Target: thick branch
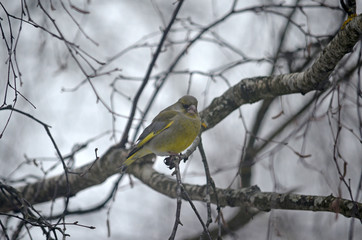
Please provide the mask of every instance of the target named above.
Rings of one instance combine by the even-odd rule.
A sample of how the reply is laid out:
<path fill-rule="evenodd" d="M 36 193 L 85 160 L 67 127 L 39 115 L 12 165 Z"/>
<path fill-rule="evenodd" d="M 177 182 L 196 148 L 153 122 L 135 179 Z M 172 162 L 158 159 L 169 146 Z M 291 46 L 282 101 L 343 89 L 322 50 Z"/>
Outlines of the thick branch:
<path fill-rule="evenodd" d="M 246 103 L 253 103 L 262 99 L 266 99 L 288 94 L 299 93 L 304 94 L 311 91 L 324 89 L 330 84 L 328 80 L 330 75 L 342 57 L 352 51 L 355 44 L 359 41 L 362 30 L 362 14 L 355 18 L 342 30 L 338 33 L 322 52 L 310 68 L 303 72 L 292 73 L 273 76 L 263 76 L 244 79 L 234 86 L 230 88 L 223 94 L 219 97 L 214 99 L 210 105 L 200 114 L 207 126 L 207 128 L 211 128 L 224 119 L 229 114 L 242 105 Z"/>
<path fill-rule="evenodd" d="M 347 217 L 356 217 L 361 219 L 362 213 L 362 203 L 354 203 L 350 200 L 338 198 L 333 196 L 312 196 L 293 194 L 292 193 L 282 194 L 270 192 L 261 192 L 258 187 L 254 186 L 253 187 L 240 189 L 216 189 L 218 200 L 220 206 L 241 207 L 252 207 L 262 211 L 268 211 L 274 209 L 323 211 L 339 213 Z M 69 180 L 71 183 L 71 193 L 75 195 L 78 192 L 89 187 L 100 183 L 106 180 L 109 175 L 115 174 L 119 169 L 115 166 L 120 166 L 120 159 L 124 160 L 126 156 L 126 152 L 119 149 L 108 149 L 106 154 L 93 165 L 92 169 L 88 169 L 91 164 L 82 167 L 78 170 L 86 171 L 86 174 L 76 174 L 70 175 Z M 17 190 L 30 204 L 34 204 L 51 200 L 66 195 L 66 183 L 64 175 L 60 175 L 49 179 L 22 187 Z M 153 189 L 169 197 L 173 198 L 177 197 L 175 180 L 168 177 L 155 171 L 150 164 L 134 164 L 129 168 L 129 172 Z M 206 201 L 206 186 L 187 184 L 183 185 L 192 200 L 201 201 Z M 13 196 L 5 196 L 4 193 L 0 193 L 0 211 L 4 211 L 15 210 L 23 206 L 15 205 L 16 201 Z M 216 200 L 214 192 L 210 189 L 211 203 L 215 204 Z"/>
<path fill-rule="evenodd" d="M 272 209 L 297 210 L 316 211 L 330 212 L 342 214 L 346 217 L 351 217 L 362 218 L 362 203 L 355 203 L 349 200 L 331 196 L 323 196 L 303 195 L 291 193 L 287 193 L 283 194 L 271 192 L 261 192 L 257 186 L 247 187 L 249 188 L 235 189 L 224 189 L 216 188 L 218 202 L 221 207 L 229 206 L 230 207 L 242 207 L 255 208 L 261 211 L 269 211 Z M 130 170 L 132 174 L 154 190 L 167 196 L 173 198 L 177 198 L 177 185 L 176 181 L 156 171 L 148 164 L 135 164 Z M 192 200 L 206 202 L 206 185 L 185 184 L 182 184 Z M 216 204 L 216 199 L 214 191 L 210 189 L 211 203 Z"/>
<path fill-rule="evenodd" d="M 117 148 L 111 147 L 103 156 L 94 163 L 93 162 L 76 169 L 73 174 L 68 173 L 68 178 L 70 189 L 70 196 L 74 196 L 79 192 L 89 187 L 103 183 L 108 177 L 120 172 L 119 168 L 121 164 L 120 158 L 124 161 L 127 155 L 127 151 L 123 151 Z M 67 196 L 67 182 L 64 173 L 53 177 L 17 188 L 17 190 L 22 196 L 25 199 L 31 204 L 46 202 L 58 198 Z M 9 196 L 0 191 L 0 212 L 19 209 L 20 205 L 13 205 L 17 202 L 13 196 Z"/>

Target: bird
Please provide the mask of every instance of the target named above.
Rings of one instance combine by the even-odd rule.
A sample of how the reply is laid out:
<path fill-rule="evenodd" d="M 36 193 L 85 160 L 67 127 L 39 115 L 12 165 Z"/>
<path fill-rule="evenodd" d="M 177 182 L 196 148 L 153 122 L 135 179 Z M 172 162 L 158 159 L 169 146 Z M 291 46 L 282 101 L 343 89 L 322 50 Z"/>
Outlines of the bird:
<path fill-rule="evenodd" d="M 176 102 L 163 110 L 153 119 L 151 124 L 144 129 L 128 155 L 122 166 L 126 168 L 138 159 L 150 154 L 155 154 L 158 156 L 171 156 L 179 154 L 190 146 L 198 135 L 201 127 L 201 120 L 197 110 L 198 100 L 193 96 L 189 95 L 185 95 Z"/>

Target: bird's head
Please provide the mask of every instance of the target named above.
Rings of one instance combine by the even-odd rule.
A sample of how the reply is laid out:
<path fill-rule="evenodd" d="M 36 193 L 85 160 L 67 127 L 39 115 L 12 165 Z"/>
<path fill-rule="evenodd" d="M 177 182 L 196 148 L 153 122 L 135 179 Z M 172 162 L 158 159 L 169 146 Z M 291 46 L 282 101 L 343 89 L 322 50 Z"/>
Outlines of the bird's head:
<path fill-rule="evenodd" d="M 197 106 L 198 102 L 196 98 L 190 95 L 186 95 L 181 98 L 180 98 L 176 104 L 178 104 L 182 111 L 183 111 L 188 115 L 189 115 L 193 116 L 198 115 Z"/>

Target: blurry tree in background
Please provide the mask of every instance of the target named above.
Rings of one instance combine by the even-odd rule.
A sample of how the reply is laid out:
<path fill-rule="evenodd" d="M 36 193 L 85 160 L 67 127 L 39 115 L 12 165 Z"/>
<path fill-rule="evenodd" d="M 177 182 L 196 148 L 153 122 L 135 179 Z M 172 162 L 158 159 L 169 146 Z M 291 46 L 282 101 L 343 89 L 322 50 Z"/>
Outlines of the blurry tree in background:
<path fill-rule="evenodd" d="M 293 239 L 358 239 L 362 234 L 361 180 L 362 176 L 361 50 L 362 16 L 357 14 L 360 7 L 355 1 L 290 0 L 256 1 L 131 1 L 44 1 L 0 1 L 0 29 L 2 37 L 0 48 L 0 239 L 60 239 L 69 236 L 76 239 L 191 239 Z M 162 158 L 139 161 L 122 174 L 120 168 L 132 143 L 158 112 L 185 94 L 192 94 L 199 99 L 199 109 L 204 125 L 200 137 L 194 144 L 190 157 L 171 170 L 163 163 Z"/>

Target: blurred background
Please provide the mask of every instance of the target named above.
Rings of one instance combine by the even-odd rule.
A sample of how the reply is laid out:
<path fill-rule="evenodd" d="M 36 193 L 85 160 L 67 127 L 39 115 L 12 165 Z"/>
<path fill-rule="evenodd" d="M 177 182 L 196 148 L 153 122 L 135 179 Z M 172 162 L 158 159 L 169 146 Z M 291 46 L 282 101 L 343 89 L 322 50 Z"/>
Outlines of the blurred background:
<path fill-rule="evenodd" d="M 128 119 L 136 92 L 141 84 L 156 48 L 178 2 L 157 0 L 139 1 L 109 1 L 1 1 L 0 21 L 3 38 L 0 42 L 0 92 L 1 108 L 9 104 L 51 126 L 50 130 L 63 156 L 75 152 L 74 156 L 67 159 L 68 167 L 75 168 L 95 160 L 95 148 L 99 157 L 111 146 L 119 142 Z M 289 95 L 242 106 L 213 128 L 201 134 L 212 177 L 219 188 L 236 188 L 257 185 L 262 191 L 289 192 L 310 195 L 332 195 L 360 201 L 362 160 L 361 135 L 361 46 L 359 42 L 350 54 L 346 55 L 329 78 L 333 86 L 325 91 Z M 317 56 L 339 30 L 347 16 L 337 0 L 323 1 L 249 1 L 184 1 L 153 70 L 150 79 L 141 95 L 129 137 L 128 148 L 158 112 L 186 94 L 194 95 L 199 101 L 200 112 L 231 86 L 246 78 L 304 71 L 314 62 Z M 96 227 L 96 229 L 72 225 L 67 226 L 66 233 L 75 239 L 166 239 L 171 235 L 177 202 L 149 188 L 133 177 L 125 176 L 119 185 L 116 196 L 101 209 L 90 213 L 66 216 L 66 222 Z M 63 169 L 50 139 L 40 124 L 20 113 L 0 110 L 0 178 L 3 183 L 19 186 L 63 173 Z M 362 233 L 361 223 L 338 214 L 301 211 L 272 210 L 260 213 L 246 223 L 231 226 L 224 239 L 357 239 Z M 110 176 L 105 183 L 87 189 L 70 198 L 69 210 L 87 209 L 100 203 L 108 196 L 118 176 Z M 202 228 L 190 206 L 185 201 L 182 206 L 181 222 L 175 239 L 197 239 L 202 232 Z M 195 151 L 187 163 L 181 165 L 183 181 L 187 183 L 205 184 L 205 173 L 199 152 Z M 58 200 L 34 206 L 46 216 L 61 213 L 64 200 Z M 21 230 L 20 239 L 45 239 L 40 228 L 29 226 Z M 2 223 L 6 224 L 9 235 L 17 229 L 20 220 L 12 217 L 0 216 Z M 223 209 L 225 224 L 239 214 L 241 209 L 228 207 Z M 156 170 L 170 176 L 171 172 L 159 157 L 154 166 Z M 206 219 L 206 203 L 195 202 L 198 211 Z M 239 167 L 250 173 L 240 178 Z M 216 207 L 212 205 L 212 217 L 216 218 Z M 346 182 L 341 181 L 341 175 L 345 174 Z M 211 230 L 218 225 L 214 221 Z M 357 14 L 361 6 L 357 4 Z M 88 144 L 78 151 L 83 144 Z"/>

